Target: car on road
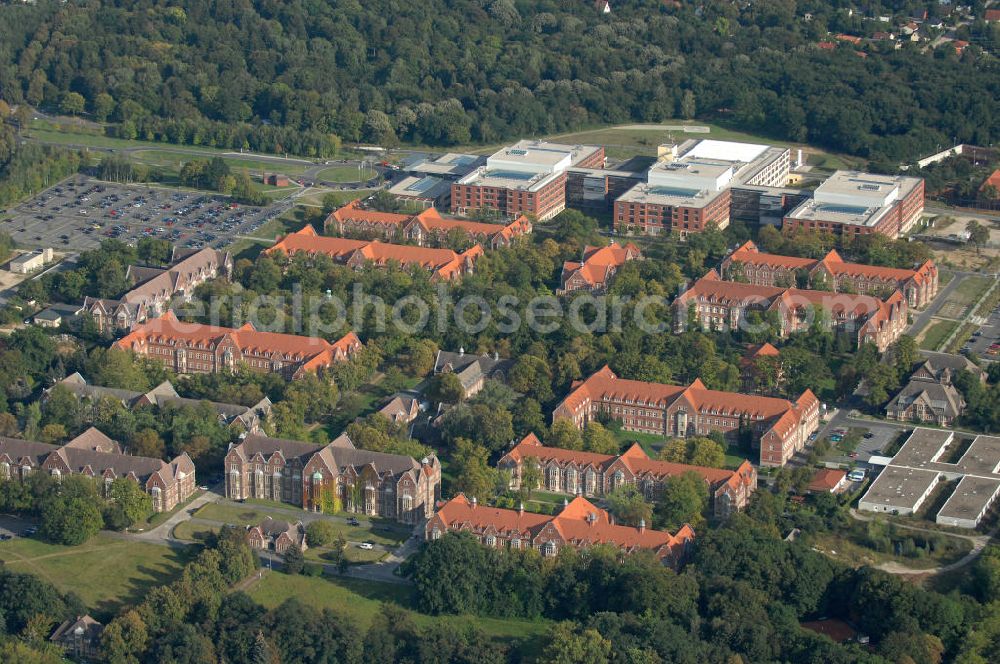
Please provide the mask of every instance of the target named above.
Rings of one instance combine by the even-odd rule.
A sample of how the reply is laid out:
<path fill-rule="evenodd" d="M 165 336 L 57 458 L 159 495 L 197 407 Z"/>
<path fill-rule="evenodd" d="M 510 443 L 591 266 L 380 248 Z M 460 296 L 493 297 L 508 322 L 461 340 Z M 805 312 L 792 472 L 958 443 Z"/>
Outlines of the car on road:
<path fill-rule="evenodd" d="M 358 545 L 360 549 L 367 550 L 371 550 L 375 547 L 374 546 L 372 542 L 363 542 Z"/>
<path fill-rule="evenodd" d="M 347 520 L 348 525 L 354 526 L 358 526 L 361 524 L 360 523 L 357 519 L 352 517 Z"/>
<path fill-rule="evenodd" d="M 869 439 L 873 438 L 875 434 L 869 431 L 870 432 L 866 432 L 863 436 L 863 438 L 868 439 Z"/>
<path fill-rule="evenodd" d="M 847 477 L 850 481 L 854 482 L 861 481 L 865 479 L 866 473 L 864 469 L 855 469 L 849 472 Z"/>
<path fill-rule="evenodd" d="M 32 526 L 30 527 L 29 527 L 23 531 L 23 536 L 27 537 L 31 537 L 35 535 L 37 532 L 37 527 Z"/>
<path fill-rule="evenodd" d="M 0 541 L 6 541 L 12 539 L 12 535 L 5 533 L 1 534 L 0 535 Z"/>
<path fill-rule="evenodd" d="M 210 488 L 206 485 L 203 485 L 198 487 L 198 489 L 202 491 L 208 491 L 209 489 Z"/>

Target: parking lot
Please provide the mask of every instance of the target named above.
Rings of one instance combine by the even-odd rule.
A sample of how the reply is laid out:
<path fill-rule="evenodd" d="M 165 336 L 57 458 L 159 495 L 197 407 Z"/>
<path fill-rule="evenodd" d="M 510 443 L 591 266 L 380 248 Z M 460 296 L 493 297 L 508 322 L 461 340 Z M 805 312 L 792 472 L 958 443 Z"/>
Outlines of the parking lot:
<path fill-rule="evenodd" d="M 1000 305 L 989 314 L 989 316 L 985 324 L 980 327 L 966 343 L 963 348 L 963 352 L 971 355 L 975 355 L 983 359 L 997 361 L 1000 357 Z"/>
<path fill-rule="evenodd" d="M 232 242 L 235 236 L 251 236 L 260 226 L 283 212 L 288 205 L 281 202 L 262 208 L 238 205 L 224 196 L 198 192 L 174 190 L 144 185 L 125 185 L 105 182 L 84 176 L 76 176 L 44 191 L 11 211 L 15 215 L 0 224 L 0 229 L 8 232 L 20 247 L 51 247 L 58 251 L 76 252 L 96 248 L 103 240 L 114 238 L 135 246 L 143 236 L 164 239 L 176 246 L 191 248 L 222 247 Z"/>
<path fill-rule="evenodd" d="M 910 428 L 906 424 L 853 419 L 843 413 L 839 413 L 826 426 L 819 428 L 817 438 L 829 438 L 833 450 L 824 460 L 848 465 L 867 463 L 871 456 L 880 456 L 885 452 L 903 431 Z M 853 438 L 857 443 L 852 452 L 846 452 L 841 444 L 852 429 L 859 435 Z M 841 441 L 832 440 L 832 438 L 840 435 Z"/>

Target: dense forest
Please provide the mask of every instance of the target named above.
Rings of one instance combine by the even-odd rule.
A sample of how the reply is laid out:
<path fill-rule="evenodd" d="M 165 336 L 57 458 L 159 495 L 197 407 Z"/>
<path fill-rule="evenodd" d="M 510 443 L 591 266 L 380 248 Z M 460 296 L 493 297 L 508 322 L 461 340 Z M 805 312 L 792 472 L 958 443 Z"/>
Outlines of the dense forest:
<path fill-rule="evenodd" d="M 960 57 L 953 48 L 922 51 L 920 43 L 859 58 L 855 48 L 817 49 L 829 31 L 866 35 L 878 26 L 862 15 L 903 17 L 925 9 L 939 13 L 939 3 L 869 3 L 864 11 L 846 12 L 851 3 L 783 0 L 765 3 L 666 3 L 655 0 L 622 0 L 603 16 L 588 2 L 495 0 L 402 2 L 398 0 L 251 2 L 247 0 L 110 2 L 92 0 L 68 3 L 48 2 L 0 7 L 0 96 L 10 105 L 24 104 L 112 123 L 109 131 L 121 136 L 319 155 L 332 153 L 340 140 L 450 145 L 556 132 L 597 124 L 684 118 L 714 119 L 783 139 L 803 141 L 887 163 L 907 160 L 954 140 L 986 145 L 1000 140 L 1000 78 L 995 57 L 998 31 L 981 23 L 961 29 L 976 36 Z"/>

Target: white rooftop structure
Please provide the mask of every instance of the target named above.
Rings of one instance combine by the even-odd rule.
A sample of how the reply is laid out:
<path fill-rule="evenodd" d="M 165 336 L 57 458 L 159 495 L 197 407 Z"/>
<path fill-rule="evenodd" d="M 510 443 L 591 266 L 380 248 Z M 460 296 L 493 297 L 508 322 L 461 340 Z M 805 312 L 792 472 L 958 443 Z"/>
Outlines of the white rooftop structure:
<path fill-rule="evenodd" d="M 588 146 L 573 146 L 536 141 L 523 140 L 512 146 L 503 148 L 487 158 L 486 171 L 507 171 L 519 173 L 546 174 L 562 172 L 599 148 Z"/>
<path fill-rule="evenodd" d="M 943 481 L 957 481 L 956 487 L 935 517 L 938 524 L 969 528 L 975 528 L 1000 493 L 1000 437 L 977 435 L 965 449 L 952 431 L 923 428 L 917 428 L 873 483 L 859 503 L 859 510 L 908 514 L 916 512 L 938 484 Z"/>
<path fill-rule="evenodd" d="M 487 158 L 485 166 L 481 166 L 461 178 L 457 183 L 529 191 L 537 191 L 572 166 L 577 164 L 591 156 L 602 148 L 596 146 L 578 145 L 573 146 L 532 140 L 523 140 L 514 145 L 503 148 Z"/>
<path fill-rule="evenodd" d="M 853 171 L 837 171 L 817 187 L 814 193 L 814 199 L 817 203 L 862 208 L 878 208 L 887 206 L 900 198 L 903 178 L 869 174 Z"/>
<path fill-rule="evenodd" d="M 767 151 L 770 146 L 765 145 L 706 139 L 700 141 L 684 155 L 689 157 L 747 163 L 753 162 Z"/>
<path fill-rule="evenodd" d="M 455 153 L 448 153 L 431 159 L 419 161 L 406 168 L 408 172 L 455 178 L 463 176 L 485 163 L 485 157 L 478 155 Z"/>
<path fill-rule="evenodd" d="M 732 162 L 709 159 L 697 158 L 686 155 L 679 160 L 658 162 L 651 167 L 647 175 L 647 182 L 652 187 L 682 190 L 715 192 L 725 187 L 732 178 L 734 171 Z"/>
<path fill-rule="evenodd" d="M 450 192 L 450 182 L 441 178 L 432 176 L 421 177 L 417 176 L 408 176 L 389 188 L 388 193 L 399 198 L 406 198 L 424 200 L 435 200 Z"/>

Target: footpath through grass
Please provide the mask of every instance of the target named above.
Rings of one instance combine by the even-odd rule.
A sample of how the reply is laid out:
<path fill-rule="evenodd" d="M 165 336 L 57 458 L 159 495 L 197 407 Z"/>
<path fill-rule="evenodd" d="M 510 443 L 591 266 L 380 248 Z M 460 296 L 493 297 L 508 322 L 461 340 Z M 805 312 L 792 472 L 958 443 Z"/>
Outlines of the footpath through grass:
<path fill-rule="evenodd" d="M 113 616 L 122 606 L 140 601 L 149 589 L 168 583 L 177 577 L 189 556 L 189 552 L 176 550 L 169 547 L 121 539 L 102 533 L 77 547 L 49 544 L 36 539 L 16 538 L 0 543 L 0 559 L 8 571 L 34 574 L 50 582 L 62 592 L 73 592 L 81 598 L 95 618 L 103 621 Z"/>

